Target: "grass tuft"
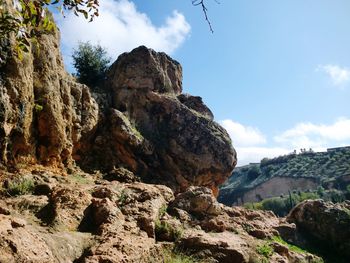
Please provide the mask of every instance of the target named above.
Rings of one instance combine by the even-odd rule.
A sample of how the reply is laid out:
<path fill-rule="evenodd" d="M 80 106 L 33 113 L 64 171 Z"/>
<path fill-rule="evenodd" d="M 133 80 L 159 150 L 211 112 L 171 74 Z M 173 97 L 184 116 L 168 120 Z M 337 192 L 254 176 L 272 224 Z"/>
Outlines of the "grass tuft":
<path fill-rule="evenodd" d="M 28 194 L 33 192 L 35 187 L 34 182 L 32 179 L 26 178 L 16 178 L 9 181 L 8 182 L 3 188 L 2 192 L 9 196 L 16 196 Z"/>
<path fill-rule="evenodd" d="M 272 247 L 271 247 L 269 243 L 265 243 L 260 245 L 256 248 L 257 253 L 266 258 L 270 258 L 272 255 L 274 251 Z"/>
<path fill-rule="evenodd" d="M 290 250 L 294 252 L 303 254 L 307 254 L 308 252 L 297 246 L 291 244 L 287 242 L 280 237 L 278 236 L 274 236 L 272 239 L 272 241 L 276 242 L 283 245 L 287 246 L 289 249 Z"/>
<path fill-rule="evenodd" d="M 200 263 L 202 262 L 192 256 L 187 255 L 184 253 L 176 249 L 174 250 L 164 250 L 163 257 L 163 262 L 166 263 Z"/>
<path fill-rule="evenodd" d="M 155 232 L 157 237 L 165 236 L 169 238 L 171 240 L 176 241 L 182 237 L 183 233 L 183 229 L 181 228 L 175 228 L 169 224 L 165 221 L 160 221 L 159 219 L 155 221 Z"/>

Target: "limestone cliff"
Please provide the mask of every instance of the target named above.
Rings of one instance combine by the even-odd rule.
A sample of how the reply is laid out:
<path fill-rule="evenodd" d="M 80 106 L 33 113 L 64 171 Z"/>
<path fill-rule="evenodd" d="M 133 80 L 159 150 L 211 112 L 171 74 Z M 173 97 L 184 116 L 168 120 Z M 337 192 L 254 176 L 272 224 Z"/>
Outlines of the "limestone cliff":
<path fill-rule="evenodd" d="M 20 163 L 27 164 L 40 163 L 46 165 L 60 167 L 68 167 L 73 164 L 72 153 L 76 145 L 82 144 L 87 134 L 97 126 L 99 108 L 92 96 L 87 86 L 77 83 L 70 75 L 65 72 L 59 48 L 59 34 L 57 30 L 50 35 L 43 35 L 38 38 L 38 46 L 33 46 L 31 51 L 20 60 L 14 55 L 8 57 L 6 63 L 2 68 L 2 77 L 0 85 L 0 161 L 3 166 L 15 166 Z"/>

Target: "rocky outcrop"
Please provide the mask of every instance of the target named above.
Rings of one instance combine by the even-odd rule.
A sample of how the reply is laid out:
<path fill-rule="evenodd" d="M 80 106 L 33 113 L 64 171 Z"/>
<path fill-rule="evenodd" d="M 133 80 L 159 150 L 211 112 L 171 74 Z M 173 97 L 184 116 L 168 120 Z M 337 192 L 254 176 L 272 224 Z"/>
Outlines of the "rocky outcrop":
<path fill-rule="evenodd" d="M 236 155 L 227 132 L 213 120 L 213 114 L 203 103 L 201 98 L 182 93 L 182 69 L 180 64 L 163 53 L 158 53 L 145 47 L 141 47 L 120 56 L 110 68 L 103 88 L 93 93 L 87 86 L 77 83 L 74 78 L 65 72 L 59 49 L 59 32 L 55 29 L 51 34 L 41 35 L 38 40 L 39 46 L 34 46 L 21 60 L 11 54 L 2 68 L 2 76 L 0 85 L 0 162 L 4 167 L 18 169 L 23 166 L 39 164 L 73 172 L 76 164 L 86 171 L 100 170 L 107 173 L 118 168 L 126 168 L 146 182 L 155 183 L 165 183 L 176 191 L 182 191 L 191 185 L 202 185 L 210 188 L 217 194 L 219 185 L 230 175 L 236 163 Z"/>
<path fill-rule="evenodd" d="M 205 258 L 209 259 L 208 262 L 216 262 L 225 263 L 238 262 L 242 263 L 245 262 L 249 262 L 249 251 L 247 242 L 239 236 L 231 232 L 217 233 L 212 233 L 212 234 L 199 231 L 195 231 L 185 236 L 179 243 L 181 247 L 194 251 L 197 257 Z"/>
<path fill-rule="evenodd" d="M 179 194 L 171 205 L 171 207 L 183 210 L 191 214 L 196 214 L 200 216 L 214 215 L 219 215 L 222 211 L 222 205 L 219 204 L 216 199 L 213 195 L 211 190 L 207 188 L 203 187 L 189 187 L 186 192 Z"/>
<path fill-rule="evenodd" d="M 319 258 L 306 252 L 294 251 L 286 244 L 271 239 L 286 232 L 291 236 L 297 231 L 296 226 L 280 219 L 271 213 L 246 210 L 242 208 L 226 207 L 218 203 L 216 198 L 218 187 L 231 173 L 236 163 L 236 155 L 227 132 L 213 120 L 213 114 L 203 103 L 201 98 L 182 93 L 182 70 L 180 64 L 165 54 L 141 47 L 123 55 L 110 67 L 107 77 L 100 90 L 91 91 L 87 86 L 77 83 L 74 78 L 65 72 L 59 50 L 59 31 L 55 30 L 49 34 L 38 36 L 38 43 L 20 60 L 9 52 L 5 62 L 1 64 L 0 95 L 0 262 L 7 262 L 164 262 L 165 253 L 176 253 L 179 249 L 206 262 L 312 262 Z M 0 43 L 13 45 L 11 38 Z"/>
<path fill-rule="evenodd" d="M 15 198 L 1 198 L 0 206 L 4 209 L 6 208 L 6 213 L 0 212 L 0 262 L 12 263 L 19 262 L 46 262 L 50 263 L 61 262 L 72 262 L 72 260 L 79 257 L 84 252 L 85 248 L 90 247 L 93 240 L 90 233 L 85 233 L 64 229 L 57 231 L 44 226 L 46 222 L 39 220 L 40 214 L 40 210 L 45 208 L 48 204 L 48 198 L 45 196 L 26 195 Z"/>
<path fill-rule="evenodd" d="M 182 70 L 180 64 L 163 53 L 158 53 L 145 47 L 139 47 L 131 52 L 121 55 L 115 63 L 110 67 L 106 83 L 106 89 L 110 90 L 112 95 L 112 104 L 101 129 L 98 133 L 92 146 L 90 155 L 80 162 L 83 167 L 91 167 L 98 166 L 108 170 L 116 166 L 123 166 L 141 176 L 144 181 L 151 182 L 164 182 L 177 191 L 184 190 L 191 185 L 201 185 L 209 187 L 217 194 L 217 186 L 225 180 L 236 164 L 236 155 L 226 131 L 213 121 L 212 113 L 202 102 L 201 98 L 181 94 L 182 88 Z M 97 163 L 95 157 L 99 156 Z"/>
<path fill-rule="evenodd" d="M 316 242 L 320 242 L 323 246 L 327 248 L 328 252 L 333 253 L 335 252 L 341 254 L 346 258 L 350 259 L 350 205 L 348 202 L 344 203 L 335 204 L 321 200 L 307 200 L 297 205 L 290 213 L 287 218 L 288 221 L 296 224 L 300 228 L 300 232 L 310 238 L 316 240 Z"/>
<path fill-rule="evenodd" d="M 210 189 L 202 187 L 192 188 L 175 198 L 171 189 L 162 185 L 151 185 L 138 182 L 128 183 L 104 180 L 101 174 L 92 175 L 80 174 L 65 177 L 42 170 L 26 174 L 27 180 L 33 180 L 35 186 L 43 185 L 44 180 L 53 187 L 46 194 L 36 195 L 29 192 L 25 195 L 15 196 L 0 196 L 0 262 L 109 262 L 113 263 L 126 262 L 168 262 L 164 259 L 168 253 L 180 251 L 194 256 L 201 262 L 273 262 L 319 262 L 317 257 L 305 252 L 295 252 L 286 245 L 270 239 L 279 235 L 279 227 L 293 229 L 293 225 L 281 220 L 269 212 L 252 211 L 237 207 L 225 207 L 217 202 Z M 261 247 L 268 249 L 269 253 L 265 255 Z M 184 203 L 194 204 L 194 209 Z M 217 207 L 213 211 L 207 207 Z"/>
<path fill-rule="evenodd" d="M 38 44 L 32 47 L 31 51 L 24 54 L 23 60 L 14 55 L 9 55 L 5 63 L 1 68 L 2 73 L 0 84 L 0 160 L 1 164 L 8 167 L 22 163 L 27 164 L 41 163 L 46 165 L 58 167 L 71 167 L 73 162 L 72 155 L 73 149 L 87 143 L 85 139 L 89 133 L 93 131 L 98 121 L 98 106 L 87 86 L 77 83 L 70 75 L 65 72 L 59 48 L 59 30 L 54 30 L 51 34 L 41 35 L 38 39 Z"/>

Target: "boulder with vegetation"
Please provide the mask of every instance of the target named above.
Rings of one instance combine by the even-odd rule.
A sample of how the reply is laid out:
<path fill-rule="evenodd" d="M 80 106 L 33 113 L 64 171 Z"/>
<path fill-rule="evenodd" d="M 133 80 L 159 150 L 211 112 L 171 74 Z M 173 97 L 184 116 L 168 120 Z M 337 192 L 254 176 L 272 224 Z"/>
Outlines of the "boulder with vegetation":
<path fill-rule="evenodd" d="M 288 222 L 295 223 L 300 230 L 300 232 L 308 238 L 320 248 L 324 250 L 323 253 L 338 254 L 345 258 L 350 259 L 350 203 L 347 202 L 335 204 L 330 202 L 326 202 L 322 200 L 309 200 L 301 203 L 294 208 L 287 217 Z"/>

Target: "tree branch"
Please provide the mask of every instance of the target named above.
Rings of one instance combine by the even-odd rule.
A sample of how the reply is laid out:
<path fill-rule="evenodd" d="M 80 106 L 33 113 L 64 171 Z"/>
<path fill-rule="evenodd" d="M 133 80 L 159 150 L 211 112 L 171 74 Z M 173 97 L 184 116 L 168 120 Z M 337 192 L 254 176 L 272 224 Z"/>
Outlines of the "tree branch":
<path fill-rule="evenodd" d="M 205 19 L 208 24 L 209 28 L 212 34 L 213 33 L 214 33 L 210 20 L 209 20 L 207 12 L 208 10 L 205 4 L 205 0 L 192 0 L 192 5 L 195 6 L 201 6 L 205 17 Z M 216 0 L 215 0 L 215 2 L 220 3 Z"/>

